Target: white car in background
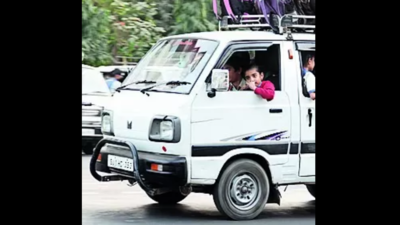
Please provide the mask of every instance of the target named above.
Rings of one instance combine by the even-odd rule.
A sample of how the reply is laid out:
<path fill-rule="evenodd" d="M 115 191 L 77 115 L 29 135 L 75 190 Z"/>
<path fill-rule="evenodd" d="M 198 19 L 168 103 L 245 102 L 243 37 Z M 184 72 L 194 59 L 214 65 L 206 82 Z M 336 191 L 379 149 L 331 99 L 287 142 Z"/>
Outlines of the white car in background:
<path fill-rule="evenodd" d="M 136 65 L 113 65 L 109 66 L 100 66 L 96 68 L 101 72 L 110 72 L 115 69 L 120 69 L 122 71 L 128 71 L 134 69 Z"/>
<path fill-rule="evenodd" d="M 102 139 L 103 135 L 101 131 L 101 113 L 104 107 L 108 105 L 110 101 L 112 96 L 102 75 L 95 67 L 88 66 L 82 64 L 82 149 L 85 154 L 92 154 L 94 148 L 98 142 L 98 141 Z"/>

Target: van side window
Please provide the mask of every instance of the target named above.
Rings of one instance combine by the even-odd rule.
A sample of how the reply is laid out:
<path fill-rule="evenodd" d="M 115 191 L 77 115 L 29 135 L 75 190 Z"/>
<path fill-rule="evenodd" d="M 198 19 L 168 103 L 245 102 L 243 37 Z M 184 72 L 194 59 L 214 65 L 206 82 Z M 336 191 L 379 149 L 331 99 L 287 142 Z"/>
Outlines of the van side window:
<path fill-rule="evenodd" d="M 240 58 L 240 62 L 239 65 L 235 65 L 236 68 L 241 68 L 241 78 L 245 81 L 245 70 L 253 63 L 257 64 L 260 68 L 264 75 L 263 81 L 268 80 L 274 84 L 276 91 L 281 91 L 280 60 L 280 44 L 275 44 L 270 46 L 267 50 L 241 49 L 237 50 L 232 53 L 224 64 L 228 62 L 238 62 L 237 58 Z M 232 58 L 236 58 L 236 60 L 231 60 Z"/>
<path fill-rule="evenodd" d="M 307 91 L 306 85 L 303 78 L 304 74 L 303 73 L 304 61 L 308 55 L 315 57 L 315 51 L 301 51 L 300 58 L 300 74 L 302 82 L 302 88 L 303 96 L 309 98 L 310 96 L 308 92 Z M 310 71 L 314 74 L 315 77 L 316 75 L 316 71 L 315 66 L 313 70 L 314 71 Z"/>
<path fill-rule="evenodd" d="M 274 84 L 276 92 L 277 91 L 282 91 L 281 87 L 280 60 L 280 45 L 278 44 L 274 44 L 267 49 L 267 51 L 257 51 L 255 52 L 255 56 L 254 63 L 260 66 L 261 69 L 264 74 L 264 80 L 268 80 Z"/>

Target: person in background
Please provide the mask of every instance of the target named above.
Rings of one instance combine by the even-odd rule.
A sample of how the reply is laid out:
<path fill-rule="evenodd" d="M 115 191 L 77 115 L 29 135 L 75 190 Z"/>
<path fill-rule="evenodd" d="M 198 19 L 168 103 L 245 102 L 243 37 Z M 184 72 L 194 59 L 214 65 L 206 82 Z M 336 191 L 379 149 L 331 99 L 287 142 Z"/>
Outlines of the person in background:
<path fill-rule="evenodd" d="M 315 100 L 315 76 L 312 71 L 314 70 L 315 64 L 315 57 L 311 55 L 307 55 L 303 63 L 303 67 L 302 74 L 305 84 L 307 91 L 309 94 L 311 99 L 314 100 Z"/>
<path fill-rule="evenodd" d="M 114 69 L 114 70 L 110 72 L 111 73 L 105 75 L 106 77 L 106 82 L 108 87 L 113 94 L 117 88 L 121 86 L 121 82 L 118 80 L 122 79 L 122 75 L 121 74 L 122 72 L 118 69 Z"/>
<path fill-rule="evenodd" d="M 270 81 L 262 81 L 264 77 L 264 76 L 263 72 L 261 72 L 258 65 L 254 64 L 253 64 L 248 67 L 248 68 L 245 73 L 245 77 L 248 88 L 254 91 L 254 93 L 269 101 L 273 100 L 275 95 L 275 88 L 274 84 Z"/>

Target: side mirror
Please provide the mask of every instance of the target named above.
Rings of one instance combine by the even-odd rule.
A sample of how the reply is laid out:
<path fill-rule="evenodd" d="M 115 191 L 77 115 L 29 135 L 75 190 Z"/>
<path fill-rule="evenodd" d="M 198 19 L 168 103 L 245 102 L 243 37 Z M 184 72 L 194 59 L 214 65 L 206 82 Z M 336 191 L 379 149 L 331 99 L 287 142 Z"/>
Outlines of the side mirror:
<path fill-rule="evenodd" d="M 214 69 L 212 70 L 211 81 L 211 91 L 208 92 L 208 97 L 212 98 L 215 97 L 217 91 L 227 91 L 229 88 L 229 70 L 225 69 Z"/>
<path fill-rule="evenodd" d="M 211 98 L 215 97 L 216 93 L 216 89 L 215 88 L 211 88 L 211 92 L 210 90 L 207 94 L 209 98 Z"/>
<path fill-rule="evenodd" d="M 214 69 L 213 71 L 212 69 L 211 84 L 211 91 L 207 93 L 210 98 L 215 97 L 215 92 L 220 91 L 227 91 L 229 87 L 229 70 L 223 69 Z"/>

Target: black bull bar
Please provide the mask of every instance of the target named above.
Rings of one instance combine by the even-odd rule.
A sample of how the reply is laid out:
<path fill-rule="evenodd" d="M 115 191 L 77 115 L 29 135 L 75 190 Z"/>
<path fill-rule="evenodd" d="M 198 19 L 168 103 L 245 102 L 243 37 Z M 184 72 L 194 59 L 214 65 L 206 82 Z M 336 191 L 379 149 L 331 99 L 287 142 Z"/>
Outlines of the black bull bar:
<path fill-rule="evenodd" d="M 134 167 L 132 172 L 135 179 L 135 180 L 144 191 L 148 192 L 152 192 L 153 190 L 146 185 L 143 181 L 140 175 L 139 168 L 139 159 L 137 150 L 135 146 L 131 143 L 127 141 L 124 141 L 113 138 L 105 137 L 98 142 L 93 153 L 90 163 L 90 171 L 92 176 L 97 180 L 101 182 L 118 181 L 132 179 L 123 176 L 117 175 L 110 175 L 102 176 L 97 173 L 96 168 L 96 162 L 101 149 L 104 145 L 108 143 L 110 144 L 121 145 L 129 148 L 132 154 L 133 158 Z"/>

